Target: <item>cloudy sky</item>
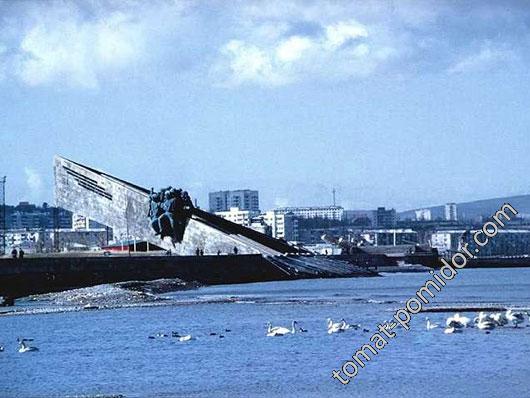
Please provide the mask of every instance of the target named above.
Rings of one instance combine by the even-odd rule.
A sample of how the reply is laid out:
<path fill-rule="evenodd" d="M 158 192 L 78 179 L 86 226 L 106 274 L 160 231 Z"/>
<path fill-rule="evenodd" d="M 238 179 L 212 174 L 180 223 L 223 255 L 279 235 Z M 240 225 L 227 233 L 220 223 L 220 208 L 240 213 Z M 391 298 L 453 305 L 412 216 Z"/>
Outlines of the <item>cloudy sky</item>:
<path fill-rule="evenodd" d="M 530 192 L 526 184 L 530 168 L 530 4 L 525 1 L 350 1 L 346 2 L 278 1 L 98 1 L 0 1 L 0 173 L 8 176 L 7 201 L 53 201 L 52 157 L 57 153 L 147 187 L 171 185 L 185 187 L 204 207 L 209 190 L 244 188 L 259 189 L 263 209 L 278 205 L 330 204 L 332 187 L 336 188 L 339 203 L 349 208 L 373 208 L 382 205 L 399 209 Z"/>

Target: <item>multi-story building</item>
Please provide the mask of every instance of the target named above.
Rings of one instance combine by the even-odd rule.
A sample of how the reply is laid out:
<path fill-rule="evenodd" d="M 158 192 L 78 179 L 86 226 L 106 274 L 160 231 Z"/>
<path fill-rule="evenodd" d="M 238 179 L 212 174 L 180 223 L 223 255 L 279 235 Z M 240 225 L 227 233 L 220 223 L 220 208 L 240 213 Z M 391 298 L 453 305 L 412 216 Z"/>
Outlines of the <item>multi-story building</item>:
<path fill-rule="evenodd" d="M 343 207 L 339 206 L 312 206 L 308 207 L 284 207 L 273 210 L 278 214 L 292 213 L 294 216 L 307 219 L 316 218 L 320 218 L 332 220 L 336 220 L 340 221 L 343 219 L 344 211 Z"/>
<path fill-rule="evenodd" d="M 376 211 L 376 226 L 380 228 L 395 228 L 397 221 L 396 213 L 395 209 L 390 209 L 388 210 L 383 207 L 378 207 Z"/>
<path fill-rule="evenodd" d="M 444 212 L 445 220 L 450 221 L 456 221 L 458 220 L 457 213 L 457 208 L 456 203 L 446 203 L 444 207 Z"/>
<path fill-rule="evenodd" d="M 432 217 L 431 214 L 431 210 L 427 209 L 418 209 L 420 210 L 415 210 L 415 215 L 416 221 L 431 221 Z"/>
<path fill-rule="evenodd" d="M 374 211 L 370 210 L 344 210 L 343 215 L 343 219 L 351 225 L 362 227 L 369 227 L 373 226 L 374 222 Z"/>
<path fill-rule="evenodd" d="M 26 202 L 20 202 L 18 205 L 9 209 L 9 216 L 6 215 L 6 227 L 9 229 L 23 229 L 46 228 L 54 228 L 67 229 L 72 227 L 72 213 L 64 209 L 48 206 L 45 202 L 42 207 Z"/>
<path fill-rule="evenodd" d="M 257 212 L 259 212 L 259 193 L 255 190 L 243 189 L 245 190 L 221 191 L 213 192 L 209 193 L 209 208 L 211 213 L 230 211 L 231 208 L 236 207 L 242 210 L 247 210 Z"/>
<path fill-rule="evenodd" d="M 260 212 L 247 210 L 242 210 L 237 207 L 231 207 L 229 211 L 223 211 L 215 212 L 215 214 L 227 220 L 243 226 L 250 226 L 253 217 L 257 216 Z"/>
<path fill-rule="evenodd" d="M 272 237 L 279 239 L 283 239 L 287 241 L 299 241 L 298 220 L 293 213 L 285 213 L 281 210 L 272 210 L 264 213 L 264 221 L 271 227 L 271 231 Z"/>

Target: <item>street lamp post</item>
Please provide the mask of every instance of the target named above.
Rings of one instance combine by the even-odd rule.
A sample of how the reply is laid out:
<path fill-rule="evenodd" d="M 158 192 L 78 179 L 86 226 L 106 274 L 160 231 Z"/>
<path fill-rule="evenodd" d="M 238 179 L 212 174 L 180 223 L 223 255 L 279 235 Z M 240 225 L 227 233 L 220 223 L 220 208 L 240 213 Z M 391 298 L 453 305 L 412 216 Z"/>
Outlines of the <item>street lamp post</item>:
<path fill-rule="evenodd" d="M 2 249 L 0 254 L 4 255 L 6 250 L 6 207 L 5 200 L 6 196 L 5 191 L 6 180 L 6 176 L 5 176 L 1 178 L 2 190 L 2 226 L 1 224 L 2 232 L 2 236 L 1 234 L 2 242 Z"/>

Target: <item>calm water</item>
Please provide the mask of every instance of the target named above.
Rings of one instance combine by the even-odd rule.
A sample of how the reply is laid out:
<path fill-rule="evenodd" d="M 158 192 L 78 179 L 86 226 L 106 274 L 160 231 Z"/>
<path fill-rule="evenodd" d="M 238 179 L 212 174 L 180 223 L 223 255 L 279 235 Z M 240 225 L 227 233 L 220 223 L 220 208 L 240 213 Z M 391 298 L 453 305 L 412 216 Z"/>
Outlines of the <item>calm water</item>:
<path fill-rule="evenodd" d="M 361 324 L 373 330 L 377 323 L 390 318 L 394 311 L 422 285 L 428 274 L 391 274 L 381 278 L 370 278 L 297 281 L 211 287 L 171 294 L 173 305 L 149 308 L 141 307 L 41 315 L 7 316 L 0 318 L 0 343 L 6 346 L 5 352 L 0 353 L 0 397 L 87 396 L 121 394 L 127 397 L 280 397 L 293 396 L 316 397 L 380 397 L 384 395 L 444 397 L 460 396 L 493 397 L 530 397 L 530 327 L 495 329 L 490 335 L 471 328 L 462 334 L 444 335 L 441 329 L 426 332 L 424 316 L 420 314 L 409 333 L 398 328 L 396 338 L 346 387 L 331 378 L 331 370 L 337 368 L 368 340 L 371 333 L 356 331 L 335 335 L 326 335 L 325 318 L 331 317 Z M 479 304 L 492 303 L 530 307 L 530 269 L 506 270 L 464 270 L 436 297 L 435 304 Z M 277 338 L 266 338 L 266 321 L 288 326 L 294 318 L 309 332 Z M 33 337 L 40 352 L 19 354 L 16 345 L 16 336 Z M 148 339 L 148 335 L 173 331 L 193 334 L 198 339 L 183 343 L 171 338 Z M 443 322 L 448 314 L 431 314 L 430 319 Z M 210 336 L 210 332 L 221 332 L 226 337 Z M 210 303 L 229 298 L 231 302 Z"/>

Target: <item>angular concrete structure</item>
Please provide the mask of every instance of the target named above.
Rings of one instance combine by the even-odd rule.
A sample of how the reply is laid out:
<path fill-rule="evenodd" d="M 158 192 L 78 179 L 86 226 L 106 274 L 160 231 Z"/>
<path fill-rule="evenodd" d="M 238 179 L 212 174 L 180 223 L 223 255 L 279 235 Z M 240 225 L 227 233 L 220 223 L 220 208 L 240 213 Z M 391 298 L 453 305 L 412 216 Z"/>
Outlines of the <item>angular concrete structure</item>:
<path fill-rule="evenodd" d="M 135 238 L 148 241 L 180 255 L 193 255 L 198 247 L 203 250 L 204 254 L 233 253 L 236 246 L 239 254 L 257 254 L 276 255 L 288 253 L 299 253 L 298 249 L 286 243 L 233 223 L 199 209 L 194 208 L 185 232 L 183 241 L 175 245 L 168 241 L 163 241 L 153 233 L 148 216 L 149 206 L 149 190 L 122 180 L 111 175 L 56 155 L 54 162 L 56 205 L 113 228 L 115 239 Z"/>

